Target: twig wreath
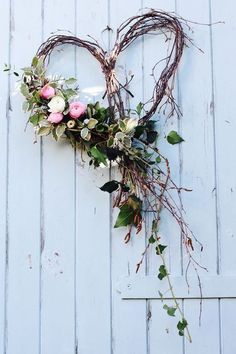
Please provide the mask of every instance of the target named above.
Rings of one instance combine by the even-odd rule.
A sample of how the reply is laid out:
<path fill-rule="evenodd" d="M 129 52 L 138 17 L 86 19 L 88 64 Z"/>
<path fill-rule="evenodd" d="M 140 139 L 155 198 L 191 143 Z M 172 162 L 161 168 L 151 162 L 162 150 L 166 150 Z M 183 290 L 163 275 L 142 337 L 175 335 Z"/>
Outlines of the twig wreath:
<path fill-rule="evenodd" d="M 47 39 L 40 47 L 30 67 L 24 68 L 21 83 L 20 90 L 24 97 L 23 110 L 30 113 L 29 121 L 34 126 L 36 133 L 40 136 L 51 134 L 56 141 L 61 138 L 65 138 L 75 147 L 86 152 L 90 159 L 90 165 L 97 167 L 104 165 L 109 166 L 113 161 L 117 164 L 121 174 L 121 180 L 109 180 L 100 189 L 109 193 L 116 192 L 113 207 L 119 208 L 119 212 L 114 228 L 129 227 L 124 242 L 130 242 L 132 228 L 136 229 L 137 234 L 141 231 L 147 211 L 152 217 L 151 230 L 147 245 L 137 266 L 138 271 L 149 248 L 154 246 L 156 254 L 160 257 L 162 262 L 158 271 L 159 280 L 166 278 L 173 303 L 172 307 L 162 304 L 168 315 L 174 316 L 179 312 L 179 319 L 177 325 L 179 335 L 187 337 L 191 341 L 187 320 L 175 296 L 164 255 L 167 246 L 163 244 L 159 234 L 159 229 L 161 210 L 166 209 L 179 226 L 183 246 L 188 256 L 186 274 L 191 264 L 197 273 L 198 263 L 193 256 L 194 242 L 201 245 L 194 236 L 183 218 L 180 193 L 185 188 L 179 188 L 172 179 L 168 160 L 157 147 L 158 132 L 156 128 L 156 122 L 152 118 L 157 111 L 163 111 L 164 107 L 169 106 L 171 116 L 175 113 L 179 116 L 180 112 L 173 96 L 174 82 L 177 70 L 185 45 L 191 41 L 182 28 L 187 22 L 173 14 L 160 11 L 150 10 L 144 14 L 129 18 L 117 29 L 115 45 L 109 54 L 94 39 L 85 40 L 69 35 L 54 35 Z M 124 93 L 132 95 L 129 89 L 129 81 L 124 84 L 119 82 L 116 76 L 116 64 L 119 54 L 124 51 L 137 39 L 147 34 L 157 32 L 164 34 L 167 40 L 171 39 L 167 55 L 163 60 L 165 64 L 159 78 L 155 80 L 153 94 L 149 101 L 144 104 L 140 102 L 135 110 L 126 109 L 123 98 Z M 86 104 L 78 99 L 78 90 L 75 85 L 76 81 L 74 78 L 65 79 L 46 76 L 46 62 L 53 50 L 63 44 L 70 44 L 87 49 L 99 62 L 105 78 L 106 88 L 104 95 L 108 102 L 108 107 L 102 107 L 99 103 L 93 104 Z M 167 135 L 167 141 L 171 144 L 181 143 L 183 139 L 174 130 Z M 181 202 L 177 203 L 172 197 L 174 190 Z M 153 67 L 153 77 L 155 68 L 159 62 Z M 200 279 L 199 286 L 201 291 Z"/>

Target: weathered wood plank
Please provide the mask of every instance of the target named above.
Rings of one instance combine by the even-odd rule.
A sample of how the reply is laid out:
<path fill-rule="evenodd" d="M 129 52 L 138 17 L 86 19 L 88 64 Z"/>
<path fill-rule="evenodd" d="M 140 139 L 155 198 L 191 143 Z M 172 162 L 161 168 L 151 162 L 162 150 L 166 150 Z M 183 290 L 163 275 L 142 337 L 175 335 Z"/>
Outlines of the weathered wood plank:
<path fill-rule="evenodd" d="M 0 350 L 3 354 L 5 345 L 5 319 L 6 311 L 5 303 L 7 293 L 4 293 L 7 289 L 5 284 L 7 267 L 7 257 L 6 250 L 7 252 L 8 229 L 7 215 L 8 193 L 7 187 L 8 171 L 8 136 L 9 108 L 10 101 L 9 98 L 9 78 L 7 74 L 0 69 L 0 81 L 1 85 L 0 94 L 0 114 L 1 118 L 0 129 L 0 152 L 1 150 L 0 159 L 0 304 L 1 302 L 0 311 Z M 0 15 L 0 26 L 2 54 L 0 57 L 0 68 L 4 68 L 4 63 L 9 63 L 9 46 L 10 32 L 6 32 L 6 28 L 9 28 L 10 20 L 10 5 L 7 1 L 2 4 Z"/>
<path fill-rule="evenodd" d="M 42 267 L 41 286 L 41 347 L 42 353 L 75 353 L 75 305 L 75 283 L 74 279 L 75 265 L 75 254 L 74 250 L 75 242 L 75 161 L 73 148 L 66 142 L 55 142 L 50 138 L 43 139 L 42 156 L 42 202 L 43 212 L 41 245 L 42 251 L 41 263 Z M 75 31 L 75 4 L 73 0 L 65 2 L 61 0 L 45 1 L 43 9 L 43 31 L 45 39 L 57 30 Z M 65 51 L 61 48 L 52 55 L 48 70 L 48 74 L 57 74 L 67 77 L 73 76 L 75 71 L 74 54 L 74 48 L 67 47 Z"/>
<path fill-rule="evenodd" d="M 76 321 L 77 343 L 78 353 L 84 354 L 91 353 L 105 354 L 111 352 L 110 304 L 110 210 L 109 195 L 99 190 L 102 185 L 109 180 L 109 169 L 94 169 L 88 167 L 89 158 L 85 158 L 86 164 L 82 160 L 79 151 L 76 157 L 76 282 L 76 306 L 77 312 Z M 106 28 L 108 21 L 108 0 L 89 0 L 78 2 L 76 22 L 77 26 L 77 35 L 84 38 L 88 35 L 93 36 L 107 48 L 107 32 L 101 32 Z M 99 65 L 93 57 L 85 50 L 79 49 L 76 53 L 76 69 L 81 91 L 80 99 L 86 102 L 102 101 L 102 96 L 105 90 L 103 75 Z"/>
<path fill-rule="evenodd" d="M 230 274 L 235 275 L 236 264 L 234 250 L 236 246 L 236 224 L 235 213 L 236 199 L 235 195 L 236 185 L 235 175 L 236 167 L 236 162 L 234 154 L 235 146 L 235 140 L 234 135 L 236 124 L 234 115 L 235 107 L 235 87 L 234 78 L 236 74 L 235 61 L 236 50 L 233 37 L 236 28 L 235 1 L 229 0 L 226 7 L 219 1 L 211 1 L 211 16 L 212 22 L 219 21 L 225 21 L 224 25 L 216 25 L 212 27 L 212 50 L 214 97 L 212 108 L 215 127 L 216 183 L 218 227 L 218 271 L 223 276 Z M 235 349 L 233 336 L 235 323 L 234 316 L 236 309 L 236 300 L 222 300 L 219 305 L 220 312 L 219 316 L 220 324 L 220 339 L 221 349 L 224 354 L 230 354 Z"/>
<path fill-rule="evenodd" d="M 147 299 L 149 298 L 160 299 L 160 295 L 158 292 L 159 289 L 163 295 L 163 298 L 171 298 L 166 281 L 159 282 L 158 278 L 154 276 L 132 276 L 128 277 L 124 277 L 117 285 L 117 289 L 121 294 L 122 298 L 127 299 Z M 204 299 L 211 298 L 215 299 L 220 298 L 236 298 L 236 276 L 216 275 L 210 275 L 208 276 L 202 276 L 201 278 L 202 294 Z M 189 290 L 184 276 L 170 276 L 175 292 L 177 298 L 200 299 L 201 296 L 198 282 L 195 276 L 189 276 L 188 279 L 190 286 Z"/>
<path fill-rule="evenodd" d="M 7 287 L 6 314 L 5 348 L 3 353 L 14 354 L 24 353 L 28 354 L 37 353 L 39 349 L 39 289 L 40 221 L 40 144 L 33 144 L 34 134 L 30 127 L 25 134 L 24 129 L 27 118 L 21 109 L 22 97 L 18 96 L 12 96 L 12 110 L 9 116 L 9 183 L 8 187 L 9 193 L 7 214 L 8 212 L 8 267 L 6 283 Z M 22 2 L 8 2 L 11 6 L 11 16 L 10 21 L 11 31 L 10 54 L 11 64 L 18 69 L 28 65 L 34 53 L 35 45 L 39 44 L 41 39 L 41 7 L 39 1 L 32 6 L 32 2 L 25 0 L 24 7 L 28 11 L 22 11 Z M 11 91 L 15 91 L 15 77 L 11 78 Z"/>
<path fill-rule="evenodd" d="M 163 304 L 152 300 L 147 300 L 147 311 L 149 314 L 150 320 L 148 324 L 148 340 L 149 344 L 148 353 L 152 354 L 156 352 L 158 346 L 165 348 L 168 353 L 173 347 L 177 353 L 182 353 L 182 342 L 176 334 L 176 323 L 166 313 L 163 309 Z M 169 272 L 173 275 L 181 275 L 182 271 L 182 253 L 179 227 L 168 212 L 163 209 L 162 212 L 159 233 L 162 243 L 168 246 L 167 250 L 165 254 Z M 172 177 L 176 184 L 180 186 L 180 165 L 182 161 L 180 154 L 179 147 L 170 145 L 165 138 L 169 131 L 174 130 L 179 131 L 178 120 L 176 116 L 171 117 L 167 119 L 168 109 L 165 116 L 163 110 L 161 114 L 157 111 L 154 117 L 157 121 L 157 127 L 160 133 L 160 137 L 157 143 L 160 150 L 164 156 L 168 158 L 170 165 Z M 160 59 L 165 58 L 170 44 L 166 40 L 165 35 L 149 35 L 144 37 L 144 69 L 145 101 L 151 96 L 153 88 L 153 79 L 151 76 L 153 65 Z M 144 0 L 144 7 L 157 8 L 166 11 L 175 11 L 175 0 L 158 1 L 158 5 L 154 0 Z M 148 275 L 157 275 L 161 260 L 157 257 L 154 249 L 151 249 L 148 255 Z M 161 62 L 157 67 L 154 75 L 158 78 L 164 66 L 165 62 Z M 155 284 L 156 292 L 162 287 L 162 283 L 156 278 Z M 174 94 L 178 103 L 178 84 L 176 79 Z M 174 200 L 179 204 L 176 193 L 170 193 Z M 171 338 L 172 344 L 169 343 Z"/>
<path fill-rule="evenodd" d="M 180 131 L 185 141 L 181 145 L 182 164 L 181 169 L 181 186 L 192 189 L 190 193 L 182 192 L 182 198 L 185 211 L 184 216 L 197 238 L 203 245 L 203 253 L 199 252 L 201 247 L 195 244 L 195 259 L 209 271 L 213 278 L 209 278 L 207 273 L 198 268 L 198 271 L 201 275 L 201 281 L 203 289 L 203 297 L 214 297 L 210 300 L 203 301 L 202 326 L 198 326 L 198 318 L 200 314 L 200 300 L 190 300 L 184 301 L 184 311 L 193 339 L 192 346 L 186 341 L 185 351 L 195 354 L 206 350 L 219 352 L 219 341 L 215 340 L 219 332 L 218 296 L 227 296 L 227 292 L 220 292 L 223 284 L 223 279 L 214 277 L 217 271 L 217 249 L 216 200 L 214 191 L 215 185 L 214 133 L 214 125 L 211 112 L 212 100 L 212 76 L 210 30 L 209 26 L 190 23 L 193 33 L 189 31 L 189 36 L 193 39 L 194 45 L 199 47 L 204 53 L 191 46 L 185 50 L 185 54 L 179 72 L 179 94 L 181 109 L 184 115 L 180 121 Z M 203 0 L 194 3 L 184 0 L 177 2 L 177 12 L 187 20 L 209 24 L 209 3 Z M 215 324 L 214 329 L 206 336 L 202 336 L 209 323 L 210 316 Z M 198 291 L 195 281 L 191 281 L 193 292 Z M 194 269 L 190 267 L 189 274 L 195 274 Z M 188 261 L 188 256 L 184 260 L 185 267 Z"/>
<path fill-rule="evenodd" d="M 112 308 L 112 353 L 117 354 L 129 352 L 133 354 L 138 354 L 145 353 L 147 348 L 146 325 L 146 303 L 135 301 L 131 304 L 122 300 L 116 289 L 116 282 L 122 275 L 135 274 L 136 266 L 141 257 L 141 255 L 145 248 L 145 230 L 143 229 L 141 233 L 137 235 L 133 232 L 130 242 L 126 245 L 123 241 L 126 233 L 126 228 L 112 229 L 112 287 L 113 291 Z M 142 39 L 139 39 L 123 53 L 118 57 L 117 69 L 121 82 L 125 82 L 126 76 L 134 75 L 129 88 L 135 98 L 126 96 L 126 104 L 130 105 L 130 108 L 135 109 L 138 103 L 143 100 L 143 79 L 142 75 L 143 55 L 143 46 Z M 130 16 L 138 14 L 141 7 L 141 1 L 133 0 L 128 2 L 123 0 L 119 2 L 112 1 L 110 5 L 110 25 L 113 31 L 115 37 L 117 27 Z M 114 224 L 119 210 L 114 210 L 112 214 L 112 228 Z M 112 179 L 118 179 L 120 176 L 117 171 L 112 170 Z M 145 262 L 140 270 L 140 274 L 145 274 Z"/>

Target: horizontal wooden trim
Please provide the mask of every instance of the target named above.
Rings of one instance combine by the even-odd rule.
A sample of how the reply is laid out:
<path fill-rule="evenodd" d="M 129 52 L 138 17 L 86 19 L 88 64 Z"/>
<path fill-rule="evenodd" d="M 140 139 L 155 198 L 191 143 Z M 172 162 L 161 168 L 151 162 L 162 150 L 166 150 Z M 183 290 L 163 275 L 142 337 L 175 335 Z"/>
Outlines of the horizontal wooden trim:
<path fill-rule="evenodd" d="M 163 294 L 163 299 L 170 299 L 171 297 L 170 291 L 168 291 L 168 285 L 166 279 L 160 280 L 154 276 L 135 276 L 131 277 L 124 277 L 119 283 L 117 289 L 120 292 L 123 299 L 161 299 L 159 291 Z M 224 275 L 217 275 L 213 276 L 201 276 L 201 282 L 203 299 L 230 298 L 236 298 L 236 276 Z M 189 290 L 185 278 L 182 276 L 172 276 L 171 280 L 176 297 L 180 299 L 200 299 L 200 292 L 198 282 L 195 276 L 188 276 L 190 286 Z"/>

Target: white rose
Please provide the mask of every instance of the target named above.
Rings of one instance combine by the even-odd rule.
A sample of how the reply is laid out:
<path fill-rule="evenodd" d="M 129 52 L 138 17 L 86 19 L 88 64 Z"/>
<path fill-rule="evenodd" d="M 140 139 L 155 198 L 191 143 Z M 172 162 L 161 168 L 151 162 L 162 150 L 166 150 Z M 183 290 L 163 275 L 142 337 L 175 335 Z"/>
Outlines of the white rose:
<path fill-rule="evenodd" d="M 48 104 L 49 108 L 49 112 L 54 113 L 62 113 L 64 111 L 65 107 L 65 100 L 60 96 L 54 96 L 50 101 Z"/>

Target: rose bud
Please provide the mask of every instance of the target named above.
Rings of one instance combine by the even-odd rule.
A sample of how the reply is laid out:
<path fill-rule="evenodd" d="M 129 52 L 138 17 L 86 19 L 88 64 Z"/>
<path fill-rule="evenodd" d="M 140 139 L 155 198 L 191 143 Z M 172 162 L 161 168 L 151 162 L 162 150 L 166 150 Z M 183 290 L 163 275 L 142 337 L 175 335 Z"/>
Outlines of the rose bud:
<path fill-rule="evenodd" d="M 45 99 L 49 99 L 55 96 L 55 89 L 51 86 L 47 84 L 40 90 L 40 96 Z"/>
<path fill-rule="evenodd" d="M 58 123 L 62 121 L 63 117 L 64 117 L 62 113 L 50 113 L 50 114 L 47 119 L 50 123 Z"/>
<path fill-rule="evenodd" d="M 85 113 L 86 109 L 86 105 L 84 103 L 78 102 L 72 102 L 71 104 L 70 102 L 69 109 L 69 114 L 73 119 L 77 119 Z"/>

